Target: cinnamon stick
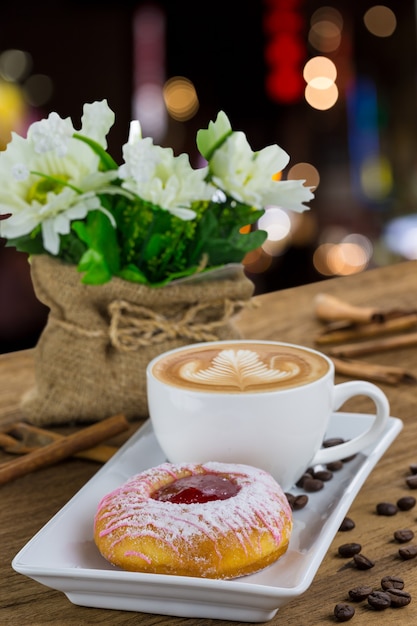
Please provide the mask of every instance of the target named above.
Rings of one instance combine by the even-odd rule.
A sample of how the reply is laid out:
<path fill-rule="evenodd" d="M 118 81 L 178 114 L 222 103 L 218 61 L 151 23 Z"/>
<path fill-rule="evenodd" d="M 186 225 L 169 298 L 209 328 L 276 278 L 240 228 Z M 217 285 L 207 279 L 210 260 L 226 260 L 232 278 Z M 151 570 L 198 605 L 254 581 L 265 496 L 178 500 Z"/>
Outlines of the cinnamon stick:
<path fill-rule="evenodd" d="M 328 328 L 315 338 L 316 343 L 322 345 L 336 343 L 369 337 L 373 337 L 395 333 L 413 328 L 417 325 L 417 314 L 410 314 L 385 320 L 381 322 L 371 322 L 367 324 L 355 324 L 348 327 L 340 328 Z"/>
<path fill-rule="evenodd" d="M 352 305 L 338 298 L 325 293 L 318 293 L 314 300 L 314 311 L 317 317 L 323 321 L 348 320 L 362 323 L 366 323 L 374 320 L 378 314 L 376 307 L 365 307 Z"/>
<path fill-rule="evenodd" d="M 324 293 L 320 293 L 315 296 L 313 304 L 316 316 L 322 321 L 348 321 L 360 324 L 367 324 L 371 322 L 383 322 L 389 319 L 417 313 L 416 309 L 392 309 L 386 310 L 374 307 L 366 306 L 353 305 L 337 297 Z"/>
<path fill-rule="evenodd" d="M 370 340 L 369 341 L 357 342 L 349 344 L 344 344 L 330 348 L 326 351 L 330 356 L 350 358 L 352 357 L 381 352 L 401 348 L 405 348 L 417 345 L 417 332 L 412 333 L 408 333 Z"/>
<path fill-rule="evenodd" d="M 80 451 L 90 448 L 103 441 L 128 429 L 129 425 L 126 419 L 123 415 L 117 415 L 87 427 L 63 438 L 27 454 L 27 455 L 0 465 L 0 484 L 4 484 L 19 477 L 41 468 L 54 464 Z"/>
<path fill-rule="evenodd" d="M 5 452 L 15 454 L 26 454 L 31 452 L 40 447 L 43 447 L 55 441 L 65 438 L 66 436 L 51 430 L 46 430 L 24 422 L 18 422 L 13 424 L 5 431 L 0 431 L 0 446 Z M 108 461 L 118 449 L 116 446 L 100 444 L 91 448 L 75 453 L 76 457 L 103 463 Z"/>
<path fill-rule="evenodd" d="M 417 379 L 411 374 L 402 368 L 394 366 L 386 366 L 367 362 L 348 359 L 340 359 L 331 357 L 335 367 L 335 371 L 340 374 L 356 378 L 361 378 L 389 384 L 410 383 L 416 383 Z"/>

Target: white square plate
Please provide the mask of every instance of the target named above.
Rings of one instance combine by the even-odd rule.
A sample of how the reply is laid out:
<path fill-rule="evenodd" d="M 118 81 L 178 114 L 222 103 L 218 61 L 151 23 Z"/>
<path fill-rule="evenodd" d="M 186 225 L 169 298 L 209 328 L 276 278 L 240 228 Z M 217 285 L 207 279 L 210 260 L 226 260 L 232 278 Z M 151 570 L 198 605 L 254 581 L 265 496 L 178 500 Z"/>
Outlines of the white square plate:
<path fill-rule="evenodd" d="M 370 472 L 402 429 L 402 421 L 391 417 L 383 434 L 377 443 L 356 456 L 326 484 L 323 490 L 310 495 L 306 508 L 294 512 L 294 527 L 287 553 L 274 564 L 255 574 L 232 580 L 219 580 L 128 572 L 113 567 L 99 553 L 93 541 L 93 520 L 97 506 L 102 497 L 126 481 L 129 477 L 146 469 L 164 462 L 165 458 L 155 439 L 151 425 L 148 420 L 97 473 L 26 545 L 14 558 L 12 565 L 15 570 L 45 585 L 63 592 L 76 605 L 187 617 L 235 620 L 249 622 L 262 622 L 270 620 L 282 606 L 301 594 L 309 587 L 347 511 Z M 369 415 L 337 412 L 333 415 L 326 436 L 350 439 L 368 428 L 373 417 Z M 295 488 L 290 491 L 295 494 L 301 492 Z"/>

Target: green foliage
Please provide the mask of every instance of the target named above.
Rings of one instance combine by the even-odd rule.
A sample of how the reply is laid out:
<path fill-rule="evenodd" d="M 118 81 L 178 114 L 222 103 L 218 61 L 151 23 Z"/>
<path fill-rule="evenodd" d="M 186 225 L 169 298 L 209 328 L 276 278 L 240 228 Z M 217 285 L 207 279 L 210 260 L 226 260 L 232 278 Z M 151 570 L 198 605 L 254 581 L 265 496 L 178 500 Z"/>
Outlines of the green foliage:
<path fill-rule="evenodd" d="M 264 213 L 248 206 L 230 201 L 219 203 L 214 202 L 200 203 L 192 207 L 196 212 L 196 218 L 192 220 L 183 220 L 165 210 L 138 199 L 136 203 L 126 203 L 122 197 L 113 211 L 116 220 L 120 251 L 120 267 L 119 276 L 125 279 L 154 286 L 160 286 L 180 277 L 192 275 L 201 268 L 202 264 L 209 269 L 229 263 L 238 263 L 242 261 L 247 252 L 261 245 L 266 237 L 265 231 L 255 231 L 244 235 L 239 232 L 241 227 L 255 222 Z"/>
<path fill-rule="evenodd" d="M 238 263 L 242 261 L 246 253 L 261 245 L 266 237 L 266 233 L 262 231 L 254 231 L 243 235 L 240 231 L 243 227 L 255 223 L 263 214 L 264 210 L 256 210 L 244 204 L 238 203 L 230 199 L 223 203 L 209 202 L 197 222 L 195 239 L 194 260 L 204 254 L 208 257 L 210 266 L 219 266 L 228 263 Z"/>
<path fill-rule="evenodd" d="M 248 252 L 260 246 L 266 238 L 266 232 L 257 230 L 244 234 L 240 233 L 241 228 L 257 221 L 264 212 L 229 199 L 219 202 L 196 203 L 192 208 L 197 212 L 194 220 L 182 220 L 168 211 L 137 198 L 134 202 L 123 197 L 111 195 L 101 197 L 103 206 L 113 215 L 116 223 L 115 228 L 106 214 L 98 210 L 90 211 L 84 220 L 73 221 L 69 235 L 62 235 L 59 256 L 63 261 L 76 265 L 83 275 L 82 282 L 86 284 L 102 284 L 117 276 L 125 280 L 156 287 L 160 287 L 176 279 L 229 263 L 240 263 Z M 32 255 L 44 253 L 41 231 L 40 226 L 28 236 L 8 241 L 8 245 Z"/>
<path fill-rule="evenodd" d="M 78 266 L 79 271 L 84 273 L 82 282 L 88 284 L 101 284 L 110 280 L 112 276 L 118 274 L 120 267 L 120 256 L 116 233 L 108 217 L 100 211 L 90 211 L 84 221 L 77 221 L 72 224 L 72 228 L 78 236 L 80 240 L 86 244 L 87 248 L 80 260 Z"/>
<path fill-rule="evenodd" d="M 87 144 L 100 159 L 100 171 L 107 171 L 117 169 L 117 164 L 108 152 L 97 142 L 90 138 L 83 135 L 79 133 L 74 133 L 73 137 Z"/>
<path fill-rule="evenodd" d="M 41 230 L 40 226 L 39 226 L 29 234 L 15 239 L 8 239 L 6 242 L 6 247 L 14 247 L 18 251 L 26 253 L 30 255 L 40 254 L 44 253 L 43 243 L 42 239 Z"/>

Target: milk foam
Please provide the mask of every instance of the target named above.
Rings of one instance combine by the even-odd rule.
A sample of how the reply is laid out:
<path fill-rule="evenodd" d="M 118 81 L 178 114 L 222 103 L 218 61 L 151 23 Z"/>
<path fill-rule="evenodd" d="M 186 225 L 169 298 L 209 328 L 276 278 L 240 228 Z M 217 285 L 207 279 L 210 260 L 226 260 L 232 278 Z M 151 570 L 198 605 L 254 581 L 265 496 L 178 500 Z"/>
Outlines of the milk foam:
<path fill-rule="evenodd" d="M 296 347 L 281 344 L 248 342 L 243 341 L 237 344 L 227 343 L 221 346 L 213 346 L 209 343 L 204 346 L 190 346 L 162 357 L 153 367 L 153 373 L 159 380 L 174 386 L 210 392 L 250 393 L 295 387 L 310 383 L 322 377 L 329 369 L 328 361 L 319 354 Z"/>
<path fill-rule="evenodd" d="M 179 374 L 182 379 L 192 382 L 200 382 L 207 385 L 224 386 L 229 386 L 244 390 L 254 385 L 260 385 L 293 377 L 300 373 L 300 368 L 294 363 L 287 363 L 285 369 L 269 367 L 260 359 L 257 353 L 251 350 L 241 350 L 228 349 L 222 351 L 214 357 L 210 367 L 199 369 L 199 361 L 192 361 L 182 366 L 179 370 Z"/>

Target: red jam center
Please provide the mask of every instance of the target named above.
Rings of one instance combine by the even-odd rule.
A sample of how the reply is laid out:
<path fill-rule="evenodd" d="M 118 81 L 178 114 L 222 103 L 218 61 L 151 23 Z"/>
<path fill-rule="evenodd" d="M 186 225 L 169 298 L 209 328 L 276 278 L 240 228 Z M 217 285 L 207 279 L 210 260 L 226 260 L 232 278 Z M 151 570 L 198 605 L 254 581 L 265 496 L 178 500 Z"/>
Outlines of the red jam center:
<path fill-rule="evenodd" d="M 203 474 L 181 478 L 157 490 L 151 497 L 155 500 L 186 504 L 197 503 L 203 503 L 215 500 L 224 500 L 234 496 L 239 492 L 240 487 L 226 477 L 215 474 Z"/>

